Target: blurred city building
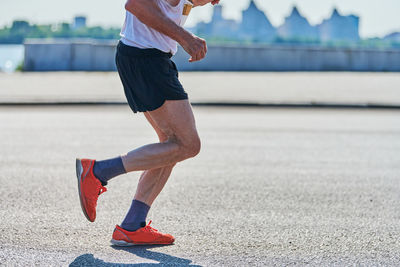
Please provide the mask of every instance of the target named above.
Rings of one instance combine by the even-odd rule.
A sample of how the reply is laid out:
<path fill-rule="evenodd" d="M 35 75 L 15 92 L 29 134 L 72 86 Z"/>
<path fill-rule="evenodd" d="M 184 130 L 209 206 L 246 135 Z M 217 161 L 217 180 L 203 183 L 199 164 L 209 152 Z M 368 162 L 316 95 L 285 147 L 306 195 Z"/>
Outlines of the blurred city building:
<path fill-rule="evenodd" d="M 74 18 L 73 25 L 73 29 L 78 29 L 86 27 L 87 18 L 84 16 L 77 16 Z"/>
<path fill-rule="evenodd" d="M 224 19 L 222 15 L 222 11 L 223 7 L 221 6 L 216 6 L 213 11 L 212 19 L 209 23 L 201 22 L 195 27 L 195 31 L 199 34 L 213 38 L 219 38 L 223 39 L 226 38 L 230 39 L 236 37 L 238 29 L 238 23 L 234 20 Z"/>
<path fill-rule="evenodd" d="M 295 5 L 290 15 L 285 20 L 284 24 L 278 28 L 278 32 L 279 36 L 285 39 L 306 39 L 315 40 L 319 38 L 318 28 L 310 25 L 309 21 L 305 17 L 301 15 L 297 7 Z"/>
<path fill-rule="evenodd" d="M 319 37 L 321 41 L 336 41 L 334 40 L 343 41 L 347 41 L 356 42 L 360 40 L 359 31 L 359 17 L 355 16 L 356 15 L 343 16 L 339 13 L 337 9 L 335 8 L 330 18 L 324 21 L 318 26 L 319 32 Z"/>
<path fill-rule="evenodd" d="M 353 15 L 342 16 L 335 7 L 330 18 L 323 20 L 321 24 L 312 26 L 306 18 L 301 14 L 296 6 L 294 6 L 290 15 L 285 18 L 284 24 L 276 28 L 271 23 L 266 14 L 256 6 L 254 0 L 251 0 L 247 9 L 242 11 L 242 20 L 238 22 L 234 20 L 225 19 L 222 15 L 223 6 L 215 6 L 211 22 L 207 23 L 203 22 L 198 23 L 192 30 L 196 33 L 206 38 L 221 39 L 229 39 L 234 41 L 249 42 L 272 42 L 279 38 L 286 40 L 311 41 L 317 41 L 328 42 L 335 41 L 356 42 L 360 41 L 359 28 L 360 17 Z"/>
<path fill-rule="evenodd" d="M 210 38 L 225 40 L 224 39 L 244 40 L 250 42 L 255 41 L 272 41 L 276 36 L 276 30 L 270 22 L 265 13 L 258 8 L 253 0 L 252 0 L 246 10 L 242 11 L 242 21 L 238 22 L 230 19 L 224 19 L 222 15 L 223 6 L 219 5 L 214 7 L 212 18 L 209 23 L 201 22 L 196 25 L 192 30 L 198 34 Z"/>
<path fill-rule="evenodd" d="M 390 34 L 384 37 L 384 40 L 392 42 L 400 42 L 400 32 L 396 32 L 391 34 Z"/>
<path fill-rule="evenodd" d="M 242 21 L 240 25 L 240 29 L 238 34 L 240 39 L 255 41 L 272 41 L 276 36 L 277 31 L 273 26 L 268 18 L 265 13 L 258 8 L 253 0 L 251 0 L 248 8 L 242 12 Z"/>

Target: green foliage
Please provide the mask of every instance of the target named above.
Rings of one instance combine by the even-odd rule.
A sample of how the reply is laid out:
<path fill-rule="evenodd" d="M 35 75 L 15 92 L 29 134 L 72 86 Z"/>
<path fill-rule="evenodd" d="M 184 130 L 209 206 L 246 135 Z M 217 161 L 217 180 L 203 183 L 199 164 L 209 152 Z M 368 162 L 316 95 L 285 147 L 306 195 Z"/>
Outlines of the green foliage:
<path fill-rule="evenodd" d="M 321 44 L 321 41 L 319 39 L 315 39 L 300 37 L 288 38 L 276 37 L 274 41 L 273 42 L 277 44 L 287 44 L 306 45 L 317 45 Z"/>
<path fill-rule="evenodd" d="M 117 39 L 119 36 L 120 28 L 111 28 L 105 29 L 101 27 L 86 27 L 77 29 L 73 29 L 69 23 L 63 23 L 55 25 L 31 25 L 26 21 L 14 21 L 11 27 L 3 27 L 0 31 L 0 44 L 22 44 L 26 38 L 82 38 L 105 39 Z"/>
<path fill-rule="evenodd" d="M 15 70 L 16 71 L 20 72 L 24 71 L 23 66 L 24 62 L 23 64 L 23 60 L 21 63 L 19 63 Z"/>

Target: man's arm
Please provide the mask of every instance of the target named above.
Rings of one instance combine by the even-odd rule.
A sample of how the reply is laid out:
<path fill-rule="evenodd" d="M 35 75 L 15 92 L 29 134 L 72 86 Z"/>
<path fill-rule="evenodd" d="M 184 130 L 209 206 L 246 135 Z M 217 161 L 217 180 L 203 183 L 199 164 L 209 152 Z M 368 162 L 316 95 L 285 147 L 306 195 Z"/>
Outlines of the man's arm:
<path fill-rule="evenodd" d="M 202 39 L 190 33 L 183 28 L 179 26 L 163 14 L 156 2 L 156 0 L 128 0 L 125 5 L 125 9 L 133 14 L 143 23 L 161 33 L 168 36 L 178 42 L 191 57 L 189 61 L 191 62 L 198 61 L 204 58 L 207 52 L 207 46 L 205 40 Z M 199 0 L 202 1 L 208 1 L 209 4 L 213 0 Z M 194 4 L 197 0 L 193 0 Z"/>

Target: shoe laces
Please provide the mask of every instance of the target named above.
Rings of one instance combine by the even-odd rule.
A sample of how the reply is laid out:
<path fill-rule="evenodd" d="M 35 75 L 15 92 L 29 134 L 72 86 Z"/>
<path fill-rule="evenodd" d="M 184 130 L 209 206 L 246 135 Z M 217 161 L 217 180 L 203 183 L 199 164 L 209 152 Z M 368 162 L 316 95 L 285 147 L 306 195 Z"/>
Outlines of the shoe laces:
<path fill-rule="evenodd" d="M 103 186 L 101 186 L 99 192 L 98 196 L 99 194 L 99 196 L 108 190 L 107 189 L 107 188 Z"/>
<path fill-rule="evenodd" d="M 151 222 L 152 223 L 151 219 L 148 224 L 143 228 L 144 231 L 149 232 L 158 232 L 158 230 L 150 226 Z"/>

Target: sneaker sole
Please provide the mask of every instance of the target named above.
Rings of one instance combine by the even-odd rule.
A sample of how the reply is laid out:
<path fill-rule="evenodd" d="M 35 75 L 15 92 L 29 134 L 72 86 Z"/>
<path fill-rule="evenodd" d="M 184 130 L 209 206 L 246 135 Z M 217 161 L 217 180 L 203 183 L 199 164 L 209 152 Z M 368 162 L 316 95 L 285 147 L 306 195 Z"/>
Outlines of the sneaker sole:
<path fill-rule="evenodd" d="M 112 245 L 116 246 L 125 247 L 137 246 L 150 245 L 171 245 L 174 243 L 131 243 L 121 240 L 117 240 L 113 239 L 110 241 Z"/>
<path fill-rule="evenodd" d="M 86 211 L 84 203 L 81 192 L 81 186 L 80 188 L 81 183 L 81 179 L 83 171 L 83 167 L 80 159 L 76 159 L 76 173 L 78 184 L 78 192 L 80 200 L 81 208 L 86 218 L 91 222 L 92 222 L 89 217 Z"/>

